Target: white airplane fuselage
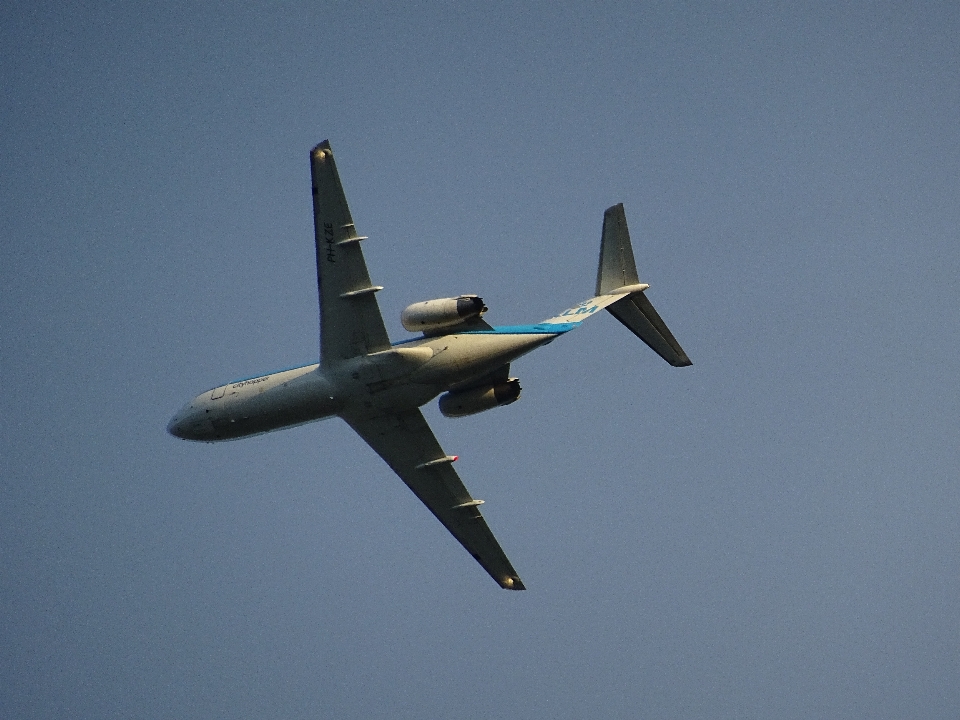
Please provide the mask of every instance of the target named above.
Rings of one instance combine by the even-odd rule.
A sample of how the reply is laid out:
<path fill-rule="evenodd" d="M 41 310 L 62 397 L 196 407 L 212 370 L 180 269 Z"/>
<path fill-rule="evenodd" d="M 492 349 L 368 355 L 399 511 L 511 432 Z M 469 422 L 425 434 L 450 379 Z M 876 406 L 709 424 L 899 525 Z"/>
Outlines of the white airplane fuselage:
<path fill-rule="evenodd" d="M 438 396 L 442 415 L 460 418 L 514 402 L 520 395 L 519 379 L 510 377 L 511 362 L 606 310 L 670 365 L 684 368 L 692 363 L 645 295 L 648 285 L 639 279 L 622 203 L 605 210 L 594 296 L 538 324 L 494 327 L 481 317 L 488 309 L 478 295 L 429 299 L 407 306 L 399 317 L 404 330 L 423 334 L 392 344 L 375 294 L 384 288 L 372 282 L 363 256 L 362 241 L 351 214 L 328 140 L 309 151 L 319 309 L 320 362 L 233 381 L 197 395 L 174 415 L 166 429 L 174 436 L 192 441 L 215 442 L 243 438 L 339 415 L 365 441 L 502 589 L 523 590 L 524 585 L 478 508 L 484 501 L 473 497 L 452 465 L 458 456 L 446 453 L 418 408 Z"/>
<path fill-rule="evenodd" d="M 322 366 L 314 364 L 238 380 L 201 393 L 180 409 L 171 420 L 167 430 L 181 439 L 209 442 L 237 439 L 340 415 L 356 417 L 379 415 L 419 407 L 455 386 L 483 376 L 542 345 L 546 344 L 573 327 L 555 324 L 468 332 L 412 340 L 396 344 L 391 349 Z"/>

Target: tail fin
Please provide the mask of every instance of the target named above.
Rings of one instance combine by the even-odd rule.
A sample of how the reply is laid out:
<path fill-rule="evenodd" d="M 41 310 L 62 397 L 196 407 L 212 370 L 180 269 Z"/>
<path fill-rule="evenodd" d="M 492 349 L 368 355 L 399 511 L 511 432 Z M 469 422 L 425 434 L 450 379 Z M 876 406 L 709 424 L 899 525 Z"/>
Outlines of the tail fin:
<path fill-rule="evenodd" d="M 596 295 L 616 294 L 617 289 L 640 285 L 628 231 L 623 205 L 619 204 L 605 210 L 596 291 Z M 645 295 L 643 289 L 636 289 L 605 308 L 609 312 L 673 367 L 685 367 L 693 364 Z"/>
<path fill-rule="evenodd" d="M 600 256 L 595 295 L 600 296 L 624 286 L 639 284 L 639 280 L 626 221 L 623 203 L 607 208 L 604 214 Z"/>

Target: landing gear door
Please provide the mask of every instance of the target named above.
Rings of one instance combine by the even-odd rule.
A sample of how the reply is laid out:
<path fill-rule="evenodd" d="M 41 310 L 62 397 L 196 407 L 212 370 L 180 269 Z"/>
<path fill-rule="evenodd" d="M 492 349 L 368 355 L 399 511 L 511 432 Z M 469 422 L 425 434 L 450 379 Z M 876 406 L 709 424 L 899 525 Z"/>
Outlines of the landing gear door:
<path fill-rule="evenodd" d="M 216 400 L 221 398 L 225 395 L 226 386 L 222 386 L 213 390 L 211 396 L 211 400 Z"/>

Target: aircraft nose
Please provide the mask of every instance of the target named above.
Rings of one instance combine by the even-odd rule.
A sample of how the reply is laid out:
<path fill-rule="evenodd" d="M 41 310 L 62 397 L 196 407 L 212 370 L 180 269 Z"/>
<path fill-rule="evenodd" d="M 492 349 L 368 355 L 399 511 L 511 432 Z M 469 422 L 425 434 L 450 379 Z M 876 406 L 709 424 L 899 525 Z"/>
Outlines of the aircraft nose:
<path fill-rule="evenodd" d="M 180 412 L 171 419 L 166 428 L 168 433 L 175 437 L 182 439 L 187 439 L 187 434 L 185 431 L 185 423 L 180 414 Z"/>
<path fill-rule="evenodd" d="M 181 439 L 193 441 L 212 441 L 211 432 L 212 428 L 206 418 L 206 411 L 201 407 L 197 407 L 194 401 L 181 408 L 171 419 L 167 425 L 167 432 L 173 436 Z"/>
<path fill-rule="evenodd" d="M 186 440 L 194 440 L 199 439 L 198 434 L 199 429 L 197 412 L 192 403 L 188 403 L 179 409 L 171 419 L 167 425 L 167 432 L 175 437 Z"/>

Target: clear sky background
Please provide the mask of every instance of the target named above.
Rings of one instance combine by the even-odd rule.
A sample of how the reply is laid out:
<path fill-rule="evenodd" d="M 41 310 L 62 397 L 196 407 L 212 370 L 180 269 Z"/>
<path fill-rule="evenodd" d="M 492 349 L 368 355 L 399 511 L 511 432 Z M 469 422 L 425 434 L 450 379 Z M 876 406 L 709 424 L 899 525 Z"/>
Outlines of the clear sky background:
<path fill-rule="evenodd" d="M 0 113 L 0 718 L 956 718 L 960 712 L 960 491 L 958 483 L 960 331 L 960 7 L 955 2 L 667 3 L 7 3 L 0 10 L 3 90 Z M 317 315 L 308 150 L 329 137 L 368 261 L 391 337 L 401 339 L 400 309 L 414 301 L 472 291 L 485 297 L 492 324 L 535 322 L 592 295 L 603 209 L 623 201 L 647 293 L 695 363 L 674 370 L 607 315 L 513 365 L 525 391 L 519 403 L 460 421 L 443 419 L 432 402 L 424 410 L 504 548 L 529 590 L 502 592 L 371 451 L 339 419 L 233 443 L 192 445 L 164 433 L 169 416 L 192 395 L 232 378 L 316 361 Z"/>

